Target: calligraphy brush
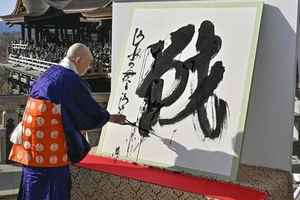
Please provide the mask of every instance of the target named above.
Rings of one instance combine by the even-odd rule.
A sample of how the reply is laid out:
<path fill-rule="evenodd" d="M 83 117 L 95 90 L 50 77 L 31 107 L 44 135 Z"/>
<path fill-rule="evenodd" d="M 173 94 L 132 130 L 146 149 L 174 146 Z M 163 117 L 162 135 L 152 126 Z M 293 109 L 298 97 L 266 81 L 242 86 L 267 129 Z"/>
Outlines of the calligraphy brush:
<path fill-rule="evenodd" d="M 124 125 L 130 125 L 134 127 L 136 127 L 141 130 L 147 132 L 148 134 L 151 133 L 147 130 L 142 128 L 135 124 L 137 123 L 133 122 L 132 122 L 126 119 L 125 120 L 126 123 L 121 124 Z"/>
<path fill-rule="evenodd" d="M 124 125 L 130 125 L 139 129 L 146 132 L 148 134 L 148 138 L 150 133 L 151 134 L 161 139 L 163 139 L 163 138 L 153 133 L 148 131 L 148 130 L 142 128 L 135 124 L 137 123 L 133 122 L 132 122 L 126 119 L 125 118 L 126 123 L 121 124 Z"/>

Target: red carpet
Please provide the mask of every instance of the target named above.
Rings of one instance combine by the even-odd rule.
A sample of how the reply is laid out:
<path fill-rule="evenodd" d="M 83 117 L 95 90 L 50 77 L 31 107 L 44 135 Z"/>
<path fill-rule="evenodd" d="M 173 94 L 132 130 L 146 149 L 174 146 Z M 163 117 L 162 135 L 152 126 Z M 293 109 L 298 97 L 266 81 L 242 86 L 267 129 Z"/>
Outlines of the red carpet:
<path fill-rule="evenodd" d="M 161 170 L 149 168 L 143 166 L 139 166 L 125 162 L 103 157 L 91 155 L 88 155 L 83 161 L 76 165 L 76 166 L 116 175 L 142 181 L 164 186 L 177 189 L 207 196 L 212 197 L 219 198 L 223 200 L 262 200 L 266 198 L 269 194 L 256 191 L 246 188 L 235 185 L 223 183 L 211 180 L 201 179 L 203 178 L 194 177 L 182 174 L 178 174 L 167 172 Z"/>

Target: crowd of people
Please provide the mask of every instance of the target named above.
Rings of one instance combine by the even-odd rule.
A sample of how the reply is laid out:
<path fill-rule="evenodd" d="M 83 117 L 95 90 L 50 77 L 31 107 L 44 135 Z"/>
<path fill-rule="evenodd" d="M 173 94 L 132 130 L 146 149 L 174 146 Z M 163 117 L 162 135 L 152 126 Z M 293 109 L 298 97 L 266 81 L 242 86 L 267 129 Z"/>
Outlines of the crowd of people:
<path fill-rule="evenodd" d="M 68 47 L 72 45 L 70 42 L 58 43 L 54 43 L 40 42 L 37 46 L 33 40 L 27 41 L 20 40 L 12 42 L 15 44 L 26 44 L 26 48 L 10 48 L 9 53 L 17 56 L 30 57 L 30 58 L 42 60 L 51 62 L 58 63 L 64 58 Z M 111 64 L 111 45 L 107 43 L 103 44 L 99 42 L 92 41 L 86 44 L 89 48 L 92 54 L 93 58 L 93 63 L 90 64 L 95 67 L 100 63 L 110 66 Z"/>

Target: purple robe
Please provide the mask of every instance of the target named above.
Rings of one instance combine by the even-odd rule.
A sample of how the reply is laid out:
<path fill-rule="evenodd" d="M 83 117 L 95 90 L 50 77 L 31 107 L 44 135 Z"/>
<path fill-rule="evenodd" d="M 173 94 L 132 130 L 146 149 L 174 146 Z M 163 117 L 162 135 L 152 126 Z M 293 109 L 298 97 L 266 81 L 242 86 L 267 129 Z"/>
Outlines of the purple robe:
<path fill-rule="evenodd" d="M 66 137 L 68 148 L 68 155 L 72 164 L 78 163 L 87 155 L 91 148 L 87 141 L 81 133 L 81 130 L 87 130 L 101 127 L 108 122 L 110 115 L 107 111 L 102 109 L 100 105 L 93 99 L 90 86 L 73 71 L 58 65 L 57 66 L 53 66 L 46 70 L 29 88 L 30 97 L 45 100 L 57 104 L 61 104 L 61 114 L 65 137 Z M 27 200 L 43 199 L 52 200 L 66 200 L 70 199 L 70 191 L 71 187 L 69 166 L 58 167 L 52 168 L 34 167 L 24 165 L 23 170 L 22 177 L 18 199 Z"/>

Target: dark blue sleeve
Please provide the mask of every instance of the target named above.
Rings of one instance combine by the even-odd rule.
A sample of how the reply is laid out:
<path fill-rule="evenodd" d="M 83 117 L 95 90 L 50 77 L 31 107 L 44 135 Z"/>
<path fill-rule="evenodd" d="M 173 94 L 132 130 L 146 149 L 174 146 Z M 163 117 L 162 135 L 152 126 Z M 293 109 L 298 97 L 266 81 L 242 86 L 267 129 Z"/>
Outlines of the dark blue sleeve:
<path fill-rule="evenodd" d="M 89 85 L 79 77 L 77 76 L 68 76 L 64 77 L 64 90 L 63 100 L 61 104 L 61 109 L 62 119 L 64 126 L 64 131 L 68 146 L 68 154 L 72 163 L 72 164 L 80 162 L 88 153 L 90 150 L 90 146 L 80 132 L 82 130 L 87 130 L 101 127 L 107 123 L 109 119 L 110 115 L 106 110 L 102 109 L 100 105 L 93 99 Z"/>
<path fill-rule="evenodd" d="M 68 81 L 68 85 L 64 97 L 62 104 L 62 108 L 64 108 L 65 112 L 68 113 L 70 119 L 77 130 L 87 130 L 91 129 L 100 128 L 108 122 L 110 115 L 106 110 L 102 109 L 100 105 L 95 101 L 92 95 L 89 85 L 85 81 L 78 77 L 79 78 L 73 78 Z M 64 114 L 66 113 L 61 113 Z"/>

